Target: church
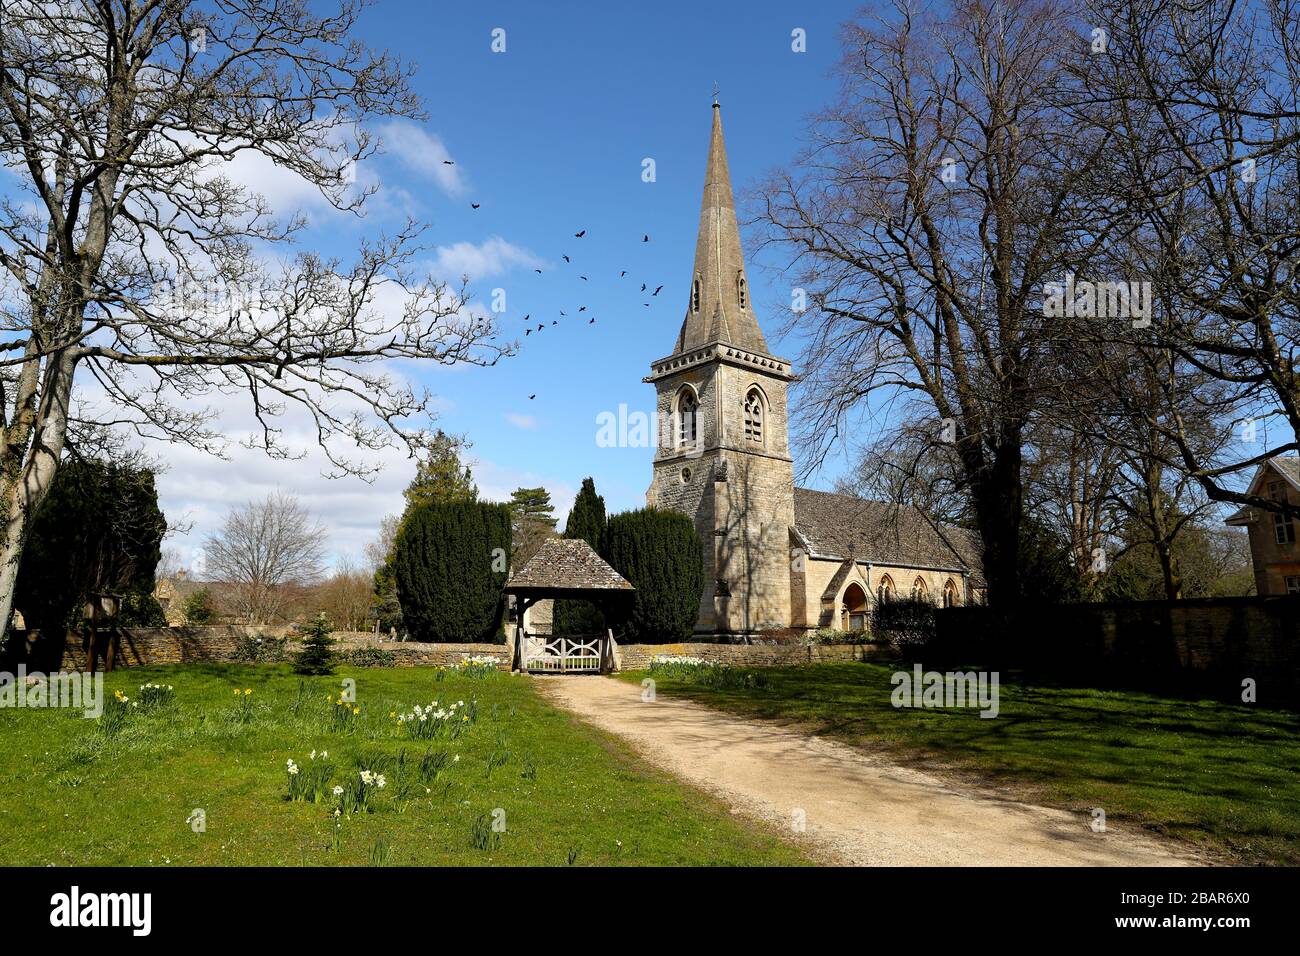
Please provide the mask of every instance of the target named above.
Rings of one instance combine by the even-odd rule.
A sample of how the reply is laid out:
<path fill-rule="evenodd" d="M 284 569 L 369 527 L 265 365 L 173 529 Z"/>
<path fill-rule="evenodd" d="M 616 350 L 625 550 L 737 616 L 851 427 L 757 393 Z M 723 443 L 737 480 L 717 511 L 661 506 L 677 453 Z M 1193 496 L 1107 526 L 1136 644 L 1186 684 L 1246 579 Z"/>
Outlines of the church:
<path fill-rule="evenodd" d="M 790 361 L 770 353 L 750 298 L 723 136 L 720 107 L 715 101 L 696 246 L 684 320 L 670 354 L 653 362 L 645 380 L 657 390 L 657 418 L 670 432 L 659 436 L 647 504 L 684 513 L 693 518 L 703 544 L 705 579 L 696 631 L 697 635 L 749 635 L 830 628 L 852 630 L 866 627 L 876 604 L 900 597 L 919 597 L 947 607 L 983 600 L 979 539 L 969 530 L 933 522 L 914 507 L 795 487 L 788 429 L 790 387 L 796 376 Z"/>

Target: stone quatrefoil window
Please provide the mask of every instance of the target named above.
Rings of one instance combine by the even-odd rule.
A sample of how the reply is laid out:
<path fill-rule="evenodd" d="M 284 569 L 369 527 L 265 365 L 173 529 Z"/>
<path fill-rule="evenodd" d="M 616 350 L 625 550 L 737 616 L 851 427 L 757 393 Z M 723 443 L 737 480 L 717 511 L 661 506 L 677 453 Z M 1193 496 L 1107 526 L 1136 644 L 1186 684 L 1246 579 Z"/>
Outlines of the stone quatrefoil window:
<path fill-rule="evenodd" d="M 744 406 L 744 431 L 746 440 L 761 444 L 763 443 L 763 406 L 762 399 L 757 389 L 751 389 L 746 398 Z"/>
<path fill-rule="evenodd" d="M 693 446 L 697 440 L 698 403 L 694 392 L 689 389 L 683 389 L 678 401 L 678 446 Z"/>

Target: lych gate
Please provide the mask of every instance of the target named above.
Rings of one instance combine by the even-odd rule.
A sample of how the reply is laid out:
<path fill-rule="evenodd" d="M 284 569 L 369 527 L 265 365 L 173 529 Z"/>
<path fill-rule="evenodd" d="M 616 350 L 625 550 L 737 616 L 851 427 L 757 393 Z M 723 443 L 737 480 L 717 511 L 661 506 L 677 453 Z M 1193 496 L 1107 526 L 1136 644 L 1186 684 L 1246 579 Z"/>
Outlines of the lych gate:
<path fill-rule="evenodd" d="M 594 635 L 546 635 L 527 632 L 525 625 L 527 609 L 544 599 L 587 600 L 605 610 L 611 610 L 630 599 L 634 587 L 602 559 L 582 539 L 549 539 L 507 582 L 505 592 L 515 598 L 515 624 L 512 637 L 512 670 L 538 673 L 608 672 L 618 668 L 617 648 L 611 631 Z"/>

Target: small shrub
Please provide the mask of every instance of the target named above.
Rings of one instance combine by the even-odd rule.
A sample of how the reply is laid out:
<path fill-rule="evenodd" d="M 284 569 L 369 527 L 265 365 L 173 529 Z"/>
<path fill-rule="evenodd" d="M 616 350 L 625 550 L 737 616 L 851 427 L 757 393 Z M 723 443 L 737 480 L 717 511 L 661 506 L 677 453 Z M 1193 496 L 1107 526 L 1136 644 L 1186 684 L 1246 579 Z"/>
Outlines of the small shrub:
<path fill-rule="evenodd" d="M 842 644 L 859 645 L 876 643 L 877 639 L 870 631 L 865 629 L 845 630 L 833 628 L 821 628 L 805 639 L 805 643 L 812 645 L 827 644 Z"/>
<path fill-rule="evenodd" d="M 270 637 L 262 635 L 251 636 L 245 635 L 238 640 L 232 655 L 235 661 L 247 663 L 275 663 L 285 660 L 287 639 Z"/>
<path fill-rule="evenodd" d="M 183 612 L 186 623 L 191 626 L 204 626 L 212 623 L 216 616 L 216 612 L 212 601 L 211 592 L 205 587 L 190 594 L 185 600 L 183 607 Z"/>
<path fill-rule="evenodd" d="M 933 640 L 936 633 L 936 606 L 927 600 L 919 599 L 900 599 L 882 603 L 876 607 L 873 616 L 873 627 L 876 633 L 902 651 L 918 652 Z"/>
<path fill-rule="evenodd" d="M 390 667 L 395 666 L 397 657 L 394 652 L 378 648 L 368 647 L 361 647 L 344 651 L 339 654 L 339 659 L 346 664 L 358 667 Z"/>
<path fill-rule="evenodd" d="M 325 615 L 321 613 L 314 621 L 300 629 L 304 635 L 302 648 L 294 659 L 294 669 L 295 673 L 311 676 L 329 675 L 334 673 L 334 660 L 332 628 Z"/>

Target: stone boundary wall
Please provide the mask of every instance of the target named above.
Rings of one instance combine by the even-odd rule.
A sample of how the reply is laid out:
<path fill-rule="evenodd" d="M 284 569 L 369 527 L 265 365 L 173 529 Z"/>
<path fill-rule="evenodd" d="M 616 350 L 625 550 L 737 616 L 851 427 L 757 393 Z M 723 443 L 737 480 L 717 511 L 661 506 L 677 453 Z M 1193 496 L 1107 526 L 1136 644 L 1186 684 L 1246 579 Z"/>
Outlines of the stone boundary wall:
<path fill-rule="evenodd" d="M 818 662 L 896 660 L 899 654 L 888 645 L 821 644 L 808 646 L 800 643 L 750 644 L 685 642 L 668 644 L 637 644 L 619 645 L 618 651 L 621 670 L 639 670 L 647 668 L 654 656 L 683 656 L 747 667 L 794 666 Z"/>
<path fill-rule="evenodd" d="M 933 657 L 997 667 L 1020 667 L 1087 682 L 1091 686 L 1130 686 L 1155 690 L 1203 693 L 1241 702 L 1243 680 L 1254 680 L 1260 705 L 1300 704 L 1300 597 L 1282 596 L 1115 603 L 1093 603 L 1000 612 L 988 607 L 958 607 L 937 612 L 937 635 L 932 647 Z"/>
<path fill-rule="evenodd" d="M 236 649 L 241 639 L 250 636 L 275 637 L 277 629 L 243 625 L 219 625 L 199 627 L 129 628 L 120 630 L 120 643 L 114 667 L 234 661 Z M 469 656 L 494 656 L 504 670 L 510 668 L 510 649 L 508 645 L 401 642 L 381 640 L 369 635 L 353 633 L 335 633 L 335 647 L 339 651 L 373 648 L 394 654 L 396 666 L 444 666 L 457 663 Z M 86 670 L 88 665 L 85 636 L 74 631 L 67 636 L 61 668 L 65 670 Z M 108 635 L 102 632 L 97 639 L 97 657 L 106 650 Z M 296 636 L 290 636 L 287 650 L 292 654 L 301 643 Z"/>

